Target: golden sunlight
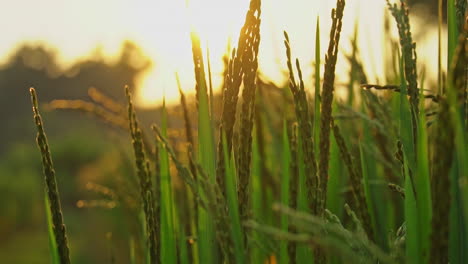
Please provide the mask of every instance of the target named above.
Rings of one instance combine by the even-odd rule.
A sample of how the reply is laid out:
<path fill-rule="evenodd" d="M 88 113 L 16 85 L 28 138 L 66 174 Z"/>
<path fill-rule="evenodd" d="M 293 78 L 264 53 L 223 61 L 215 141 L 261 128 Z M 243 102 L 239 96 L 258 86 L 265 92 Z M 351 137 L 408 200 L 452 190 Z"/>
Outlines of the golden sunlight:
<path fill-rule="evenodd" d="M 160 103 L 164 97 L 169 103 L 178 100 L 178 95 L 175 72 L 180 76 L 183 90 L 189 93 L 194 91 L 194 78 L 190 39 L 190 31 L 193 30 L 199 34 L 206 55 L 209 48 L 214 87 L 218 88 L 222 81 L 223 62 L 221 57 L 226 53 L 229 40 L 236 40 L 244 21 L 245 14 L 248 9 L 249 0 L 178 0 L 174 1 L 160 0 L 100 0 L 64 1 L 52 0 L 36 1 L 18 0 L 9 3 L 9 9 L 0 9 L 0 23 L 4 25 L 15 23 L 15 27 L 3 27 L 0 43 L 0 52 L 5 60 L 16 44 L 24 42 L 48 43 L 56 47 L 61 52 L 59 57 L 62 67 L 66 67 L 70 62 L 93 52 L 98 45 L 102 47 L 103 55 L 110 60 L 117 54 L 123 40 L 128 39 L 138 44 L 154 63 L 151 68 L 139 76 L 137 82 L 138 88 L 137 101 L 142 106 L 150 106 Z M 285 0 L 271 0 L 262 2 L 262 15 L 261 40 L 259 58 L 259 71 L 266 77 L 277 83 L 285 82 L 284 71 L 286 65 L 283 42 L 283 29 L 289 32 L 294 57 L 300 58 L 306 78 L 306 87 L 310 87 L 315 46 L 315 28 L 319 16 L 321 30 L 321 55 L 325 55 L 331 21 L 330 12 L 336 1 Z M 347 1 L 340 47 L 340 57 L 351 51 L 351 41 L 356 24 L 358 29 L 358 44 L 365 68 L 372 81 L 377 81 L 376 76 L 384 76 L 383 64 L 380 58 L 384 51 L 383 22 L 387 1 L 361 0 L 359 1 Z M 435 26 L 423 29 L 427 33 L 418 40 L 418 49 L 427 53 L 437 54 L 437 30 Z M 426 67 L 427 77 L 437 76 L 437 63 L 430 61 L 438 56 L 427 56 L 418 58 Z M 337 75 L 347 71 L 348 66 L 341 57 L 338 62 Z M 415 32 L 419 32 L 417 25 L 424 23 L 413 19 L 416 28 Z M 233 47 L 238 43 L 230 43 Z"/>

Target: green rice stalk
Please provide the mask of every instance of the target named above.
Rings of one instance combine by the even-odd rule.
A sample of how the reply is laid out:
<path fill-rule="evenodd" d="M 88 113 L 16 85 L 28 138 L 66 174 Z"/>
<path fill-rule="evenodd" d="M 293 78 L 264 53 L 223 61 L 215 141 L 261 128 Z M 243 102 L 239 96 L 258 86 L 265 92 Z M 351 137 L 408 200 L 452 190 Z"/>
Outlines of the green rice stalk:
<path fill-rule="evenodd" d="M 216 161 L 216 157 L 214 153 L 212 123 L 209 111 L 209 104 L 203 58 L 200 41 L 196 34 L 192 32 L 192 49 L 195 75 L 197 85 L 198 119 L 198 161 L 209 178 L 215 180 L 216 176 L 216 171 L 215 167 Z M 199 207 L 198 218 L 198 226 L 199 258 L 201 262 L 209 264 L 217 262 L 218 256 L 215 243 L 215 235 L 212 220 L 204 209 Z M 200 190 L 200 194 L 203 196 L 209 195 Z"/>
<path fill-rule="evenodd" d="M 211 65 L 210 54 L 210 50 L 208 46 L 207 49 L 207 63 L 208 77 L 209 93 L 210 111 L 210 115 L 213 116 L 214 116 L 214 100 L 213 91 L 212 76 Z M 212 125 L 213 127 L 215 126 L 213 125 Z"/>
<path fill-rule="evenodd" d="M 161 164 L 160 160 L 161 160 L 160 154 L 161 146 L 157 140 L 153 152 L 152 158 L 154 165 L 154 182 L 153 186 L 154 192 L 154 196 L 158 198 L 154 203 L 154 218 L 155 220 L 154 227 L 156 231 L 159 238 L 161 237 L 161 212 L 162 202 L 160 198 L 161 196 Z M 158 243 L 156 250 L 156 256 L 161 256 L 161 245 Z"/>
<path fill-rule="evenodd" d="M 345 0 L 337 0 L 337 8 L 332 10 L 332 27 L 330 33 L 330 39 L 327 54 L 325 60 L 324 80 L 321 98 L 322 99 L 321 110 L 320 143 L 319 171 L 318 175 L 319 179 L 319 192 L 317 201 L 318 203 L 316 212 L 319 216 L 323 215 L 326 204 L 326 199 L 330 153 L 330 133 L 332 117 L 332 108 L 334 88 L 335 72 L 340 34 L 342 26 L 342 20 L 345 4 Z"/>
<path fill-rule="evenodd" d="M 160 241 L 164 241 L 164 243 L 160 243 L 161 261 L 165 263 L 177 263 L 177 254 L 176 239 L 177 235 L 175 232 L 177 227 L 173 213 L 177 210 L 174 209 L 174 201 L 172 189 L 172 183 L 170 171 L 169 156 L 165 148 L 160 145 L 159 154 L 160 178 L 160 182 L 155 183 L 160 186 L 160 197 L 158 197 L 160 204 L 160 218 L 161 216 L 160 225 L 161 226 L 160 233 Z M 167 116 L 165 104 L 163 100 L 162 113 L 162 129 L 161 131 L 163 136 L 167 137 Z"/>
<path fill-rule="evenodd" d="M 412 127 L 413 138 L 415 147 L 416 147 L 417 138 L 418 130 L 417 132 L 418 123 L 417 119 L 419 114 L 419 98 L 418 83 L 417 64 L 416 45 L 413 41 L 411 31 L 409 19 L 409 12 L 405 0 L 401 0 L 401 4 L 399 8 L 397 4 L 391 5 L 388 0 L 387 1 L 388 6 L 397 23 L 400 39 L 401 52 L 403 57 L 404 73 L 405 82 L 407 87 L 407 94 L 409 95 L 410 99 Z"/>
<path fill-rule="evenodd" d="M 64 223 L 57 183 L 54 167 L 46 135 L 44 131 L 42 119 L 39 110 L 37 96 L 34 88 L 30 88 L 30 92 L 35 124 L 38 131 L 36 139 L 42 157 L 43 171 L 45 178 L 46 191 L 49 204 L 49 208 L 52 219 L 52 226 L 58 253 L 60 264 L 66 264 L 70 263 L 69 249 L 66 232 L 66 228 Z"/>
<path fill-rule="evenodd" d="M 333 135 L 333 140 L 331 140 L 330 153 L 330 163 L 329 178 L 327 194 L 327 210 L 328 210 L 339 217 L 342 217 L 344 212 L 344 208 L 343 206 L 346 199 L 353 199 L 353 193 L 350 187 L 347 173 L 345 173 L 346 167 L 344 167 L 340 154 L 339 147 L 336 140 Z M 335 261 L 331 260 L 333 263 L 337 263 L 338 259 L 334 256 Z"/>
<path fill-rule="evenodd" d="M 356 165 L 354 164 L 347 146 L 338 126 L 332 121 L 333 131 L 338 147 L 340 151 L 341 157 L 348 171 L 350 179 L 352 189 L 354 204 L 358 211 L 359 218 L 362 222 L 364 226 L 367 236 L 372 240 L 374 239 L 374 235 L 373 228 L 369 211 L 369 207 L 367 203 L 362 183 L 361 175 L 358 173 Z"/>
<path fill-rule="evenodd" d="M 405 210 L 405 222 L 407 227 L 406 236 L 406 259 L 407 263 L 422 263 L 420 254 L 421 248 L 419 233 L 418 217 L 417 210 L 418 212 L 416 198 L 414 190 L 415 189 L 408 165 L 408 160 L 406 156 L 405 152 L 403 152 L 403 164 L 402 168 L 405 181 L 405 199 L 404 204 Z"/>
<path fill-rule="evenodd" d="M 237 49 L 233 50 L 228 65 L 227 73 L 225 77 L 223 91 L 223 98 L 220 129 L 220 136 L 225 132 L 228 149 L 228 153 L 231 154 L 232 145 L 234 130 L 234 126 L 236 119 L 236 113 L 239 90 L 242 80 L 251 82 L 243 85 L 247 87 L 251 86 L 256 75 L 257 63 L 258 45 L 260 38 L 259 32 L 260 18 L 260 0 L 251 0 L 249 9 L 246 15 L 244 24 L 240 32 Z M 218 160 L 216 173 L 218 182 L 222 190 L 225 191 L 224 182 L 224 174 L 223 145 L 220 138 L 217 148 Z M 250 92 L 256 87 L 249 87 L 246 96 L 253 98 L 255 93 Z M 251 106 L 250 99 L 248 99 L 245 107 L 250 110 Z M 253 116 L 253 109 L 245 114 L 250 118 L 250 111 Z M 244 77 L 244 72 L 249 73 L 249 77 Z"/>
<path fill-rule="evenodd" d="M 290 143 L 289 141 L 291 155 L 290 159 L 290 163 L 289 190 L 289 207 L 297 211 L 298 197 L 299 180 L 298 151 L 298 127 L 296 122 L 291 130 Z M 297 247 L 295 242 L 289 242 L 287 246 L 288 256 L 289 263 L 293 264 L 297 263 L 296 258 Z M 288 231 L 291 233 L 295 233 L 295 227 L 291 225 L 288 225 Z"/>
<path fill-rule="evenodd" d="M 308 204 L 309 209 L 313 214 L 317 214 L 317 193 L 319 182 L 317 175 L 317 168 L 314 147 L 312 125 L 310 121 L 308 104 L 303 82 L 301 69 L 298 60 L 296 60 L 296 67 L 298 71 L 299 79 L 299 83 L 296 82 L 292 65 L 290 43 L 288 34 L 284 32 L 285 39 L 284 43 L 286 48 L 287 64 L 289 71 L 289 86 L 292 93 L 293 94 L 296 118 L 298 122 L 299 133 L 302 140 L 302 146 L 306 178 L 306 188 Z"/>
<path fill-rule="evenodd" d="M 452 64 L 453 59 L 457 45 L 458 42 L 459 32 L 457 17 L 456 4 L 455 5 L 456 0 L 447 0 L 447 19 L 448 41 L 448 52 L 447 50 L 448 56 L 448 60 L 447 65 L 450 67 Z"/>
<path fill-rule="evenodd" d="M 193 192 L 184 192 L 185 204 L 184 208 L 186 208 L 186 215 L 188 219 L 186 219 L 186 226 L 185 230 L 186 234 L 195 234 L 196 228 L 194 225 L 194 219 L 197 219 L 198 206 L 197 199 L 194 199 Z M 184 120 L 186 140 L 191 147 L 195 144 L 192 132 L 192 127 L 188 108 L 184 92 L 183 92 L 178 74 L 176 72 L 176 79 L 180 96 L 180 104 L 182 108 Z M 189 167 L 195 181 L 197 178 L 196 173 L 196 169 L 195 165 L 190 158 L 189 153 L 187 153 L 187 157 L 189 162 Z M 190 258 L 194 261 L 193 257 L 196 253 L 195 251 L 196 247 L 192 247 L 193 250 L 189 251 Z M 193 220 L 190 216 L 194 215 Z"/>
<path fill-rule="evenodd" d="M 431 263 L 449 263 L 448 255 L 449 243 L 449 220 L 451 199 L 450 194 L 450 181 L 448 173 L 452 167 L 454 143 L 454 131 L 450 119 L 449 106 L 447 100 L 442 100 L 440 107 L 437 126 L 434 139 L 434 148 L 433 165 L 431 178 L 432 188 L 432 207 L 433 213 L 432 226 L 430 259 Z"/>
<path fill-rule="evenodd" d="M 195 143 L 192 128 L 189 111 L 187 103 L 186 98 L 181 86 L 180 81 L 178 74 L 176 74 L 176 78 L 179 92 L 180 96 L 180 104 L 183 110 L 184 123 L 185 127 L 185 133 L 187 142 L 194 147 Z M 189 167 L 190 165 L 190 170 L 196 181 L 196 169 L 194 164 L 190 162 Z"/>
<path fill-rule="evenodd" d="M 462 32 L 464 31 L 464 27 L 467 15 L 467 1 L 465 0 L 455 0 L 455 7 L 457 19 L 458 32 Z"/>
<path fill-rule="evenodd" d="M 54 230 L 53 226 L 52 217 L 50 210 L 49 211 L 50 205 L 49 201 L 46 191 L 44 194 L 45 207 L 46 211 L 46 215 L 48 234 L 49 248 L 50 252 L 51 262 L 53 264 L 60 264 L 59 256 L 58 253 L 58 249 L 54 234 Z"/>
<path fill-rule="evenodd" d="M 114 243 L 112 237 L 112 232 L 108 232 L 106 235 L 107 243 L 108 243 L 109 253 L 109 262 L 110 264 L 114 264 L 116 263 L 115 248 Z"/>
<path fill-rule="evenodd" d="M 290 201 L 290 179 L 292 175 L 290 169 L 292 156 L 291 155 L 291 150 L 287 128 L 286 121 L 283 125 L 282 150 L 281 178 L 280 182 L 281 186 L 280 199 L 281 203 L 285 205 L 289 205 Z M 286 241 L 280 241 L 279 263 L 284 264 L 289 263 L 288 246 L 289 243 Z M 288 231 L 288 219 L 286 215 L 281 215 L 280 224 L 282 231 Z"/>
<path fill-rule="evenodd" d="M 466 21 L 465 27 L 465 31 L 461 33 L 448 73 L 447 92 L 447 98 L 449 102 L 450 113 L 452 124 L 454 130 L 455 152 L 453 168 L 450 172 L 450 181 L 455 183 L 451 185 L 451 194 L 452 200 L 450 212 L 449 251 L 450 249 L 449 258 L 451 263 L 463 263 L 468 262 L 468 255 L 465 250 L 468 239 L 468 232 L 466 228 L 468 210 L 467 179 L 468 172 L 466 162 L 468 156 L 467 149 L 468 149 L 466 127 L 465 123 L 467 119 L 466 112 L 462 111 L 464 103 L 462 101 L 464 98 L 466 103 L 466 81 L 463 81 L 466 77 L 466 69 L 468 53 L 468 43 L 467 39 L 468 33 L 468 21 Z M 449 18 L 449 29 L 451 25 L 451 21 Z M 462 74 L 464 68 L 465 74 Z"/>
<path fill-rule="evenodd" d="M 158 230 L 156 228 L 158 220 L 155 219 L 155 212 L 154 210 L 155 200 L 152 187 L 150 172 L 150 166 L 146 156 L 142 132 L 141 132 L 134 108 L 128 85 L 125 88 L 128 104 L 128 114 L 130 131 L 135 158 L 135 163 L 140 186 L 140 193 L 145 217 L 146 229 L 146 238 L 148 245 L 150 263 L 159 263 L 158 248 L 160 247 L 157 235 Z"/>
<path fill-rule="evenodd" d="M 438 83 L 438 87 L 437 91 L 439 95 L 443 95 L 443 84 L 444 86 L 443 79 L 442 58 L 442 40 L 443 38 L 442 33 L 442 29 L 444 25 L 443 16 L 443 0 L 438 0 L 438 80 L 437 85 Z"/>
<path fill-rule="evenodd" d="M 92 87 L 88 89 L 88 95 L 91 99 L 91 100 L 107 109 L 108 110 L 116 114 L 120 114 L 124 115 L 125 113 L 125 107 L 124 107 L 120 104 L 97 89 L 97 88 Z"/>
<path fill-rule="evenodd" d="M 419 116 L 419 123 L 417 149 L 417 172 L 414 178 L 414 183 L 416 187 L 416 196 L 417 208 L 420 242 L 420 247 L 421 263 L 428 263 L 430 255 L 431 243 L 430 237 L 432 232 L 431 228 L 432 214 L 431 187 L 430 181 L 429 166 L 428 135 L 427 134 L 425 112 L 423 100 L 419 100 L 422 102 L 420 115 Z M 420 96 L 422 97 L 422 88 Z"/>
<path fill-rule="evenodd" d="M 389 105 L 381 101 L 376 95 L 369 91 L 363 90 L 362 95 L 369 112 L 369 116 L 382 123 L 382 126 L 374 126 L 376 127 L 373 131 L 373 136 L 375 139 L 376 146 L 387 163 L 391 165 L 391 168 L 385 170 L 384 174 L 387 181 L 392 182 L 399 182 L 400 173 L 394 169 L 397 165 L 391 151 L 393 147 L 393 141 L 397 134 L 398 130 L 395 122 L 390 114 L 391 112 Z"/>
<path fill-rule="evenodd" d="M 197 172 L 199 176 L 199 183 L 201 188 L 206 196 L 207 211 L 212 218 L 212 222 L 214 223 L 215 234 L 218 244 L 221 249 L 223 256 L 223 261 L 230 263 L 234 258 L 234 243 L 231 236 L 232 224 L 229 215 L 227 201 L 217 182 L 210 179 L 201 166 L 202 165 L 197 164 Z M 199 259 L 202 264 L 204 259 Z"/>
<path fill-rule="evenodd" d="M 182 222 L 183 221 L 176 221 L 178 224 L 176 232 L 178 235 L 178 247 L 177 245 L 179 262 L 181 264 L 185 264 L 194 263 L 193 257 L 192 259 L 190 259 L 189 254 L 187 247 L 189 244 L 187 241 L 187 236 L 184 230 L 184 226 Z M 177 215 L 175 219 L 182 219 L 182 218 L 179 213 L 179 215 Z"/>
<path fill-rule="evenodd" d="M 214 224 L 216 233 L 216 238 L 224 254 L 224 258 L 228 261 L 234 259 L 233 252 L 234 247 L 230 235 L 229 230 L 231 230 L 229 216 L 227 210 L 226 211 L 227 205 L 217 182 L 213 182 L 204 171 L 201 167 L 201 165 L 194 162 L 192 156 L 190 155 L 191 160 L 196 166 L 198 178 L 195 182 L 190 172 L 178 159 L 174 151 L 170 146 L 166 138 L 157 126 L 153 124 L 152 129 L 158 139 L 166 150 L 169 156 L 174 163 L 179 174 L 186 184 L 191 188 L 198 203 L 211 218 Z M 191 153 L 191 148 L 188 152 Z"/>
<path fill-rule="evenodd" d="M 129 242 L 129 244 L 130 264 L 135 264 L 137 263 L 136 258 L 136 248 L 135 241 L 133 237 L 130 237 Z"/>
<path fill-rule="evenodd" d="M 226 189 L 225 191 L 226 195 L 230 221 L 231 225 L 231 239 L 234 245 L 233 251 L 234 250 L 235 263 L 246 263 L 247 259 L 247 251 L 245 250 L 244 239 L 245 241 L 241 224 L 241 220 L 239 212 L 238 207 L 239 202 L 237 198 L 237 185 L 235 176 L 236 172 L 234 160 L 234 157 L 230 157 L 230 156 L 227 152 L 227 144 L 226 139 L 224 134 L 223 136 L 224 152 L 224 156 L 226 171 L 225 175 L 226 177 Z"/>
<path fill-rule="evenodd" d="M 251 8 L 247 14 L 246 21 L 249 21 L 250 26 L 249 31 L 245 32 L 249 36 L 249 42 L 246 43 L 245 50 L 242 59 L 242 65 L 244 74 L 243 78 L 244 88 L 242 94 L 242 106 L 240 116 L 241 121 L 239 131 L 239 144 L 237 162 L 238 191 L 239 207 L 240 216 L 242 221 L 247 220 L 250 216 L 250 173 L 252 146 L 252 134 L 254 122 L 255 106 L 255 96 L 257 85 L 256 81 L 258 65 L 258 53 L 260 38 L 260 26 L 261 4 L 260 0 L 253 0 L 251 3 Z M 244 231 L 244 239 L 247 243 L 247 233 Z"/>
<path fill-rule="evenodd" d="M 256 105 L 255 116 L 255 134 L 254 141 L 256 141 L 256 147 L 254 143 L 253 148 L 257 147 L 257 153 L 253 152 L 253 155 L 258 155 L 257 163 L 252 165 L 252 175 L 255 175 L 259 177 L 258 181 L 262 184 L 262 188 L 256 193 L 252 188 L 252 196 L 258 195 L 264 202 L 266 199 L 266 189 L 270 188 L 274 190 L 275 186 L 274 182 L 275 182 L 274 176 L 268 167 L 268 156 L 267 141 L 265 138 L 268 134 L 264 131 L 269 129 L 269 123 L 265 128 L 265 122 L 268 122 L 268 115 L 263 112 L 267 111 L 268 107 L 266 103 L 265 93 L 263 91 L 261 82 L 258 87 L 259 96 L 256 96 L 257 101 Z M 258 166 L 258 174 L 253 173 L 254 169 L 253 166 Z M 254 158 L 252 158 L 252 162 L 255 163 Z M 253 207 L 254 215 L 256 209 Z M 254 180 L 252 179 L 252 185 Z"/>

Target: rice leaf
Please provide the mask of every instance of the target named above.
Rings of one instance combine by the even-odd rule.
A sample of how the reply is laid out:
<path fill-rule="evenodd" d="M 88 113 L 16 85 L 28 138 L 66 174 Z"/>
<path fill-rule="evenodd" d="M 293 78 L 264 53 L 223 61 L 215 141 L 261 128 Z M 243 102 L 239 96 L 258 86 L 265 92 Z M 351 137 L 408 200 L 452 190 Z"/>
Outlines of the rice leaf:
<path fill-rule="evenodd" d="M 201 165 L 203 170 L 207 173 L 208 178 L 215 180 L 215 167 L 216 161 L 214 153 L 212 129 L 211 128 L 211 117 L 209 113 L 209 107 L 206 80 L 204 68 L 203 58 L 199 39 L 193 31 L 191 35 L 192 43 L 192 49 L 197 88 L 198 114 L 198 160 Z M 216 263 L 217 258 L 216 249 L 214 242 L 215 237 L 212 220 L 209 216 L 205 209 L 199 207 L 198 218 L 198 231 L 199 259 L 200 263 L 208 263 L 206 264 Z M 206 195 L 203 190 L 199 190 L 203 199 Z"/>
<path fill-rule="evenodd" d="M 172 191 L 172 184 L 169 166 L 169 159 L 168 154 L 165 148 L 159 144 L 159 149 L 160 183 L 161 196 L 159 200 L 161 204 L 161 217 L 160 224 L 161 222 L 160 238 L 162 243 L 160 244 L 161 250 L 161 259 L 166 263 L 177 263 L 176 236 L 175 230 L 176 232 L 175 220 L 173 215 L 175 211 L 173 207 L 174 201 Z M 161 132 L 163 137 L 167 137 L 167 114 L 165 106 L 165 102 L 163 102 Z"/>
<path fill-rule="evenodd" d="M 226 139 L 226 135 L 223 135 L 224 153 L 226 173 L 225 172 L 226 180 L 226 195 L 231 226 L 231 236 L 234 243 L 234 254 L 236 263 L 246 263 L 247 259 L 245 247 L 244 242 L 244 238 L 242 233 L 241 222 L 238 206 L 239 202 L 237 197 L 237 193 L 236 172 L 234 160 L 232 156 L 228 155 L 228 151 Z"/>

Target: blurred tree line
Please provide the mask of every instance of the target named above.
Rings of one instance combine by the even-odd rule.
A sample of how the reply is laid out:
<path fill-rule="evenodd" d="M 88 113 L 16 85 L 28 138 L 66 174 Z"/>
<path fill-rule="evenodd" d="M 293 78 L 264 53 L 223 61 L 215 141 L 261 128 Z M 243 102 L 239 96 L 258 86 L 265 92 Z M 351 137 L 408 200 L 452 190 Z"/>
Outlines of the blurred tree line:
<path fill-rule="evenodd" d="M 153 65 L 139 47 L 130 42 L 125 42 L 118 57 L 109 65 L 98 50 L 91 56 L 75 63 L 66 69 L 61 68 L 57 60 L 57 53 L 49 47 L 27 44 L 20 46 L 0 68 L 0 229 L 0 263 L 50 263 L 44 212 L 44 188 L 40 155 L 35 143 L 36 132 L 33 122 L 29 91 L 29 87 L 35 87 L 38 93 L 46 129 L 57 173 L 65 216 L 65 220 L 70 233 L 76 263 L 101 263 L 107 260 L 109 243 L 106 239 L 106 233 L 114 231 L 115 243 L 114 248 L 128 248 L 127 240 L 120 237 L 127 237 L 128 228 L 114 219 L 123 219 L 115 216 L 122 210 L 81 209 L 77 208 L 77 202 L 82 199 L 100 198 L 85 188 L 87 182 L 97 182 L 109 186 L 118 182 L 117 177 L 132 176 L 132 167 L 125 162 L 126 157 L 121 154 L 127 145 L 114 143 L 120 138 L 125 138 L 124 142 L 130 144 L 126 134 L 117 131 L 105 130 L 102 122 L 78 112 L 62 111 L 46 111 L 44 104 L 56 99 L 75 99 L 88 100 L 88 89 L 93 86 L 118 102 L 125 103 L 123 86 L 128 85 L 134 89 L 137 76 Z M 113 132 L 115 137 L 109 137 Z"/>
<path fill-rule="evenodd" d="M 48 102 L 54 99 L 86 99 L 88 89 L 93 86 L 118 101 L 123 102 L 124 98 L 123 87 L 127 85 L 135 88 L 135 79 L 137 75 L 151 66 L 151 62 L 136 45 L 130 42 L 124 42 L 119 58 L 111 66 L 103 60 L 98 51 L 96 56 L 77 62 L 67 69 L 62 70 L 57 62 L 57 54 L 46 47 L 28 45 L 20 46 L 3 66 L 0 66 L 0 118 L 2 126 L 0 130 L 0 157 L 12 143 L 25 137 L 31 137 L 31 130 L 28 129 L 32 120 L 29 93 L 29 87 L 35 87 L 39 95 L 40 102 Z M 70 126 L 73 120 L 68 119 L 67 125 Z M 48 126 L 53 125 L 47 122 Z"/>

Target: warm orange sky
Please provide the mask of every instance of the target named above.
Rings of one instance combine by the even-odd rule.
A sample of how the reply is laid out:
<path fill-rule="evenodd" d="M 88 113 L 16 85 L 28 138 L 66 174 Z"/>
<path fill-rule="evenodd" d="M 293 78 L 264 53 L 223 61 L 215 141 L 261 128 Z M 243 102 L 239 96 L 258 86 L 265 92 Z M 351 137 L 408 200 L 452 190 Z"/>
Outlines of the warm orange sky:
<path fill-rule="evenodd" d="M 37 0 L 0 0 L 3 4 L 0 13 L 1 36 L 0 43 L 0 61 L 4 60 L 19 42 L 30 41 L 48 42 L 60 50 L 59 59 L 64 67 L 75 59 L 88 55 L 95 49 L 96 45 L 102 45 L 104 53 L 110 59 L 118 53 L 123 40 L 129 39 L 137 43 L 155 62 L 156 67 L 139 77 L 139 102 L 144 105 L 148 105 L 160 102 L 164 94 L 169 101 L 177 100 L 178 96 L 174 72 L 179 72 L 184 90 L 193 91 L 194 80 L 189 31 L 192 26 L 200 33 L 202 42 L 210 46 L 214 85 L 219 85 L 221 81 L 222 62 L 221 58 L 226 49 L 228 38 L 232 37 L 234 45 L 243 22 L 248 5 L 248 0 L 191 0 L 187 8 L 186 0 Z M 321 53 L 323 58 L 326 50 L 331 21 L 330 10 L 336 5 L 335 1 L 287 0 L 263 0 L 262 22 L 260 52 L 260 70 L 268 77 L 277 82 L 283 81 L 281 73 L 285 66 L 283 39 L 283 30 L 287 30 L 290 36 L 293 55 L 301 59 L 305 76 L 310 76 L 315 45 L 314 34 L 317 15 L 320 15 L 322 39 L 321 44 Z M 383 0 L 348 0 L 345 9 L 343 32 L 341 40 L 341 51 L 349 51 L 349 40 L 352 35 L 356 18 L 359 17 L 360 47 L 366 71 L 372 76 L 383 74 L 381 62 L 383 37 L 383 13 L 387 2 Z M 418 43 L 419 61 L 437 58 L 436 29 L 428 28 L 424 41 Z M 428 76 L 435 76 L 436 63 L 427 63 Z M 338 61 L 338 71 L 345 72 L 348 66 Z M 426 57 L 421 54 L 433 54 Z"/>

